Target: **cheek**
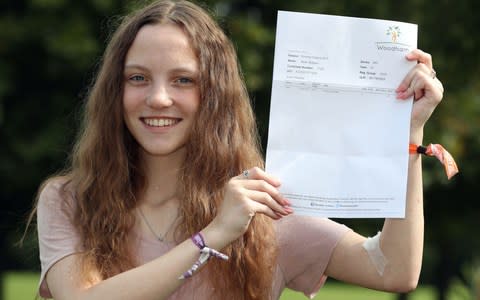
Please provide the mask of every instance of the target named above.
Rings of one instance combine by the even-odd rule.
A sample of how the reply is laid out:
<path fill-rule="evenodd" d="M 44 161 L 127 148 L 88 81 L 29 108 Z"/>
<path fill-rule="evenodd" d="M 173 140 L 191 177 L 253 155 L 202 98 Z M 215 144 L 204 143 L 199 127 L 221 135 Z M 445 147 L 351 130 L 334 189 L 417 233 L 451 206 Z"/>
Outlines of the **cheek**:
<path fill-rule="evenodd" d="M 185 90 L 181 91 L 177 91 L 175 94 L 171 94 L 171 96 L 174 100 L 174 105 L 184 114 L 191 117 L 197 114 L 200 104 L 200 99 L 199 92 L 192 90 Z"/>
<path fill-rule="evenodd" d="M 200 95 L 199 91 L 195 91 L 192 95 L 190 99 L 190 111 L 192 114 L 196 114 L 198 112 L 201 100 L 200 99 Z"/>
<path fill-rule="evenodd" d="M 123 103 L 124 113 L 127 114 L 136 110 L 137 107 L 142 104 L 143 99 L 142 94 L 137 90 L 126 88 L 124 89 L 123 98 Z"/>
<path fill-rule="evenodd" d="M 193 103 L 192 104 L 191 108 L 191 112 L 194 116 L 195 115 L 198 113 L 200 104 L 200 101 L 196 100 L 198 101 L 196 101 Z"/>

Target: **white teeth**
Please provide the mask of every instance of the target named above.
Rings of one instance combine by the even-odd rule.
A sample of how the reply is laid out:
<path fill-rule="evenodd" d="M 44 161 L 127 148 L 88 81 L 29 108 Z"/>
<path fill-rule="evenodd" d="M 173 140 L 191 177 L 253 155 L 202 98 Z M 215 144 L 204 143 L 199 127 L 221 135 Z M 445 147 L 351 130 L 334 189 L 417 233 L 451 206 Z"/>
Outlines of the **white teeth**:
<path fill-rule="evenodd" d="M 172 125 L 176 123 L 177 121 L 173 119 L 149 119 L 145 118 L 144 121 L 148 126 L 159 127 L 171 126 Z"/>

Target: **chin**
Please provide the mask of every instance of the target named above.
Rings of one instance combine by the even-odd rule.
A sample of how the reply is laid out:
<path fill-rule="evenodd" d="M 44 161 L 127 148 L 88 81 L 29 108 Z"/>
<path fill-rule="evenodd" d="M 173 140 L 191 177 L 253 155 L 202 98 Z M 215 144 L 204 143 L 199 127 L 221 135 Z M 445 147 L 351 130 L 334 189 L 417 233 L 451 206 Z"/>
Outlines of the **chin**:
<path fill-rule="evenodd" d="M 161 147 L 163 148 L 155 147 L 147 147 L 149 148 L 142 147 L 143 151 L 142 151 L 144 155 L 152 157 L 167 157 L 172 156 L 170 157 L 177 156 L 184 156 L 185 154 L 185 146 L 181 146 L 177 147 Z"/>

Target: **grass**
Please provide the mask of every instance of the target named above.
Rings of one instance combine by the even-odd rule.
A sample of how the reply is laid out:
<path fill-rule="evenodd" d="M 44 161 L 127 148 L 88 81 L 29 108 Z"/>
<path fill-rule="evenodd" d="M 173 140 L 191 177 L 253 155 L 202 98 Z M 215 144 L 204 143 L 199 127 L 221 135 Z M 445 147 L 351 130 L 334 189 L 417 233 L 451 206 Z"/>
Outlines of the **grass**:
<path fill-rule="evenodd" d="M 331 300 L 346 300 L 350 299 L 355 300 L 394 300 L 398 297 L 396 294 L 378 291 L 360 287 L 341 283 L 327 281 L 325 285 L 318 293 L 314 299 L 318 300 L 322 299 Z M 421 286 L 409 295 L 409 300 L 432 300 L 437 299 L 433 288 L 425 286 Z M 279 300 L 293 300 L 308 299 L 301 293 L 286 289 Z"/>
<path fill-rule="evenodd" d="M 39 275 L 38 273 L 28 273 L 24 272 L 20 273 L 13 272 L 9 273 L 3 274 L 3 297 L 0 299 L 7 300 L 32 300 L 36 298 Z"/>
<path fill-rule="evenodd" d="M 382 292 L 345 284 L 339 283 L 334 281 L 328 282 L 327 282 L 314 299 L 339 300 L 392 300 L 396 299 L 396 295 L 391 293 Z M 3 297 L 0 299 L 9 300 L 32 300 L 36 297 L 38 282 L 38 273 L 25 273 L 11 272 L 3 275 L 4 282 Z M 409 295 L 409 300 L 435 300 L 437 296 L 433 288 L 428 286 L 421 286 Z M 279 300 L 304 300 L 308 299 L 301 293 L 286 289 Z M 450 292 L 447 298 L 449 300 L 454 300 L 467 299 L 456 293 Z"/>

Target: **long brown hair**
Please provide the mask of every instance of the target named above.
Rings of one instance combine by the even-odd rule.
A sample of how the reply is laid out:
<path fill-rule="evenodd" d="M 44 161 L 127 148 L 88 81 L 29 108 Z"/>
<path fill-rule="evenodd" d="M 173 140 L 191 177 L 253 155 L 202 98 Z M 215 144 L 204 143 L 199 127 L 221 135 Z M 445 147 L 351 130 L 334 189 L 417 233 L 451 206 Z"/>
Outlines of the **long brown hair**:
<path fill-rule="evenodd" d="M 96 79 L 87 99 L 82 130 L 74 148 L 71 166 L 67 172 L 68 186 L 75 190 L 75 206 L 73 223 L 78 230 L 85 250 L 85 272 L 96 269 L 104 279 L 132 268 L 136 264 L 129 241 L 131 231 L 135 222 L 136 197 L 145 186 L 145 178 L 139 158 L 138 145 L 125 126 L 123 119 L 123 76 L 125 57 L 141 27 L 145 25 L 170 22 L 182 28 L 189 38 L 199 60 L 201 104 L 186 148 L 187 152 L 180 178 L 180 216 L 183 221 L 177 231 L 183 239 L 202 229 L 212 221 L 223 198 L 223 187 L 230 178 L 253 166 L 264 167 L 254 116 L 232 44 L 209 14 L 198 6 L 186 1 L 157 1 L 125 17 L 113 36 L 107 47 Z M 219 299 L 270 299 L 277 250 L 273 227 L 270 218 L 257 214 L 244 235 L 223 250 L 231 258 L 228 262 L 211 260 L 206 267 L 209 282 Z"/>

